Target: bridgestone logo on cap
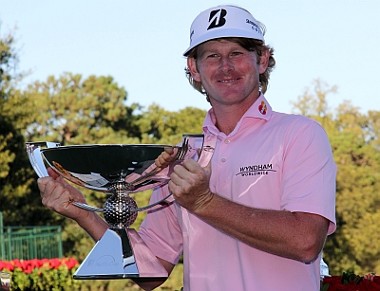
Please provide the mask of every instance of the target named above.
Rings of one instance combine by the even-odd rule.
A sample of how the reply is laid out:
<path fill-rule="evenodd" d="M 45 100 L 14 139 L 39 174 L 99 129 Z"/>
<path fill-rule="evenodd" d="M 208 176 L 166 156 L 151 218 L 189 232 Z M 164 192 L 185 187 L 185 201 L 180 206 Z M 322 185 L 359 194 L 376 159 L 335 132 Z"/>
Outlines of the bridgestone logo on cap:
<path fill-rule="evenodd" d="M 227 11 L 224 9 L 220 9 L 218 10 L 214 10 L 210 12 L 209 23 L 210 23 L 207 29 L 208 30 L 214 28 L 222 27 L 226 22 L 225 16 L 227 15 Z"/>

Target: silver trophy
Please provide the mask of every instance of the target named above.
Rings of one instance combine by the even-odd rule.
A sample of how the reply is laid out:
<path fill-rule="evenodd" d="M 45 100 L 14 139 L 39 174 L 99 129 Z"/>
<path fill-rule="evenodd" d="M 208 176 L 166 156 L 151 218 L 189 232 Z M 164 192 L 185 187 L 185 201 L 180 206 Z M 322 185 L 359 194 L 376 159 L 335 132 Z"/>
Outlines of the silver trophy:
<path fill-rule="evenodd" d="M 199 134 L 183 135 L 182 144 L 178 146 L 145 144 L 113 144 L 60 146 L 60 143 L 44 142 L 27 142 L 26 147 L 30 162 L 39 177 L 48 176 L 47 167 L 50 167 L 72 183 L 90 189 L 106 193 L 108 197 L 102 209 L 74 201 L 73 205 L 89 211 L 102 212 L 105 220 L 109 226 L 102 238 L 98 241 L 74 274 L 74 279 L 110 279 L 133 278 L 165 278 L 169 275 L 139 236 L 135 230 L 128 227 L 134 223 L 138 213 L 166 203 L 171 194 L 157 202 L 140 208 L 129 194 L 139 192 L 163 186 L 169 182 L 172 167 L 186 159 L 195 159 L 201 166 L 206 166 L 210 160 L 213 152 L 213 146 L 205 145 L 203 135 Z M 168 149 L 173 149 L 176 154 L 174 158 L 165 165 L 157 165 L 156 161 L 159 156 Z"/>

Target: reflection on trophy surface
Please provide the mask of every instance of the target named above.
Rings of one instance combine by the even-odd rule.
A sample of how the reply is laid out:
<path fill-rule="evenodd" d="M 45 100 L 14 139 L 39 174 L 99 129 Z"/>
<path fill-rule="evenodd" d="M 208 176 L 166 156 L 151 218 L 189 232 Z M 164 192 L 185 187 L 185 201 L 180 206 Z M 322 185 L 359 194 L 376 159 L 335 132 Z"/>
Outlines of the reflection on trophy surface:
<path fill-rule="evenodd" d="M 45 142 L 27 142 L 26 146 L 30 162 L 39 177 L 47 176 L 47 170 L 45 165 L 52 168 L 66 179 L 77 185 L 90 189 L 103 192 L 109 195 L 101 209 L 82 203 L 73 201 L 74 205 L 89 211 L 102 212 L 109 228 L 87 256 L 74 275 L 74 279 L 109 279 L 147 277 L 165 277 L 169 275 L 139 236 L 135 230 L 127 228 L 136 220 L 139 211 L 144 211 L 163 203 L 171 194 L 156 203 L 139 208 L 135 201 L 129 194 L 163 186 L 169 182 L 171 170 L 174 166 L 186 159 L 194 159 L 203 166 L 207 165 L 211 158 L 213 151 L 213 147 L 205 145 L 203 135 L 199 134 L 183 135 L 182 144 L 178 146 L 145 144 L 112 144 L 61 146 L 57 143 Z M 175 152 L 174 157 L 163 164 L 159 162 L 161 155 L 169 150 Z"/>

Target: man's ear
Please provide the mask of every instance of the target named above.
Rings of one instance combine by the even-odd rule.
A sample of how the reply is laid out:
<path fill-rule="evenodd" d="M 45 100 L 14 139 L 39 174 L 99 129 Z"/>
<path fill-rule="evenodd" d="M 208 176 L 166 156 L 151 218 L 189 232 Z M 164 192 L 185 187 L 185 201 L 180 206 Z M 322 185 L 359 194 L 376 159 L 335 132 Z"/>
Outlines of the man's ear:
<path fill-rule="evenodd" d="M 261 56 L 259 56 L 259 74 L 261 74 L 265 72 L 268 67 L 270 55 L 270 51 L 267 49 L 266 49 L 262 51 Z"/>
<path fill-rule="evenodd" d="M 194 81 L 200 82 L 201 81 L 199 72 L 198 71 L 196 60 L 195 58 L 189 57 L 187 60 L 187 65 L 190 73 Z"/>

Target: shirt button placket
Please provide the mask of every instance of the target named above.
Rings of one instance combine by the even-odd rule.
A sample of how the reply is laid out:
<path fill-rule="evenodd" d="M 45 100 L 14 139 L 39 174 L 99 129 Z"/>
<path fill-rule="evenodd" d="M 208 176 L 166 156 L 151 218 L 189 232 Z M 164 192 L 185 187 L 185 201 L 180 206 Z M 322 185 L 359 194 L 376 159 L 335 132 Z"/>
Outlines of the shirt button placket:
<path fill-rule="evenodd" d="M 227 138 L 224 140 L 224 144 L 228 145 L 231 141 L 231 140 Z M 228 160 L 224 157 L 223 158 L 222 157 L 220 161 L 223 163 L 224 163 Z"/>
<path fill-rule="evenodd" d="M 222 171 L 219 173 L 218 178 L 219 183 L 218 184 L 220 190 L 223 195 L 224 196 L 231 199 L 232 197 L 231 195 L 232 191 L 230 190 L 231 186 L 231 180 L 228 173 L 229 173 L 229 168 L 228 170 L 226 169 L 230 167 L 229 162 L 230 154 L 230 150 L 229 145 L 231 141 L 229 138 L 226 138 L 222 141 L 219 162 L 221 166 Z"/>

